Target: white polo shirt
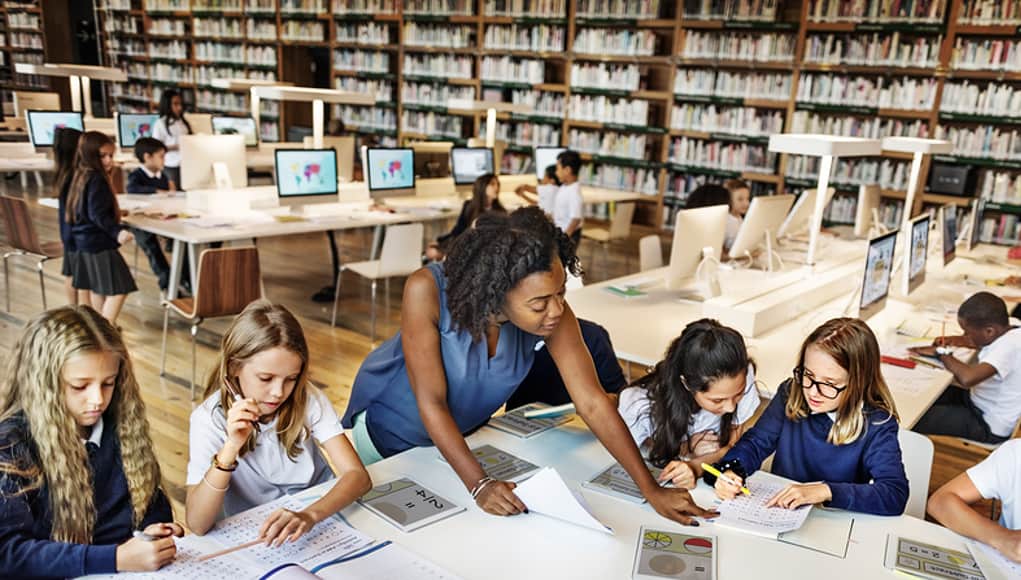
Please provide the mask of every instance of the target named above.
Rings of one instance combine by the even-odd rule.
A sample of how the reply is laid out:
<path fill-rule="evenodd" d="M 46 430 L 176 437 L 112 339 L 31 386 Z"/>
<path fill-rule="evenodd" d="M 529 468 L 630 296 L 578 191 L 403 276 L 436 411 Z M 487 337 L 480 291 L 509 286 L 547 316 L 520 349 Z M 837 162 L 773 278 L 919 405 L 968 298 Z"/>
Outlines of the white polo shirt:
<path fill-rule="evenodd" d="M 970 390 L 971 399 L 977 408 L 982 411 L 983 417 L 993 434 L 1003 437 L 1010 437 L 1021 415 L 1021 328 L 1013 327 L 992 343 L 979 351 L 978 362 L 988 364 L 996 369 L 996 373 Z"/>
<path fill-rule="evenodd" d="M 554 205 L 559 186 L 552 184 L 540 184 L 537 186 L 538 198 L 538 206 L 542 211 L 548 215 L 552 215 L 554 211 Z"/>
<path fill-rule="evenodd" d="M 554 202 L 552 215 L 554 224 L 562 230 L 566 231 L 571 222 L 576 219 L 583 220 L 583 200 L 579 182 L 575 182 L 569 185 L 561 185 L 558 190 Z"/>
<path fill-rule="evenodd" d="M 1000 524 L 1011 530 L 1021 529 L 1021 440 L 1013 439 L 1004 443 L 984 460 L 966 471 L 969 478 L 984 499 L 996 499 L 1002 502 Z"/>
<path fill-rule="evenodd" d="M 175 168 L 180 166 L 181 158 L 179 150 L 169 150 L 170 147 L 180 145 L 180 136 L 190 134 L 183 121 L 179 120 L 172 123 L 168 129 L 166 119 L 161 117 L 157 121 L 154 126 L 152 136 L 169 148 L 165 155 L 165 166 Z"/>

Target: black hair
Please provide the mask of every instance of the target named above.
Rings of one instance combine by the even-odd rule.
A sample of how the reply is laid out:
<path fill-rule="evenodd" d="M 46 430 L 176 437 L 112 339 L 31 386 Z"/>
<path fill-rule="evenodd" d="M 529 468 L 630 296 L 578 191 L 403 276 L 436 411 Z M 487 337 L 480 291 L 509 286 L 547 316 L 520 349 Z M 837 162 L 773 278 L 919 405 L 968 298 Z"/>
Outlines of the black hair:
<path fill-rule="evenodd" d="M 506 294 L 522 280 L 533 273 L 550 271 L 557 256 L 566 270 L 576 276 L 581 276 L 581 267 L 572 241 L 537 207 L 524 207 L 508 215 L 491 212 L 455 240 L 443 265 L 447 281 L 447 303 L 454 326 L 461 330 L 467 330 L 476 342 L 483 338 L 491 317 L 500 313 L 504 305 Z"/>
<path fill-rule="evenodd" d="M 570 169 L 575 177 L 578 177 L 580 173 L 582 163 L 580 155 L 576 152 L 572 150 L 566 150 L 557 155 L 557 160 L 561 166 Z"/>
<path fill-rule="evenodd" d="M 661 466 L 677 458 L 682 445 L 688 438 L 688 431 L 693 415 L 700 410 L 693 393 L 706 391 L 711 383 L 721 378 L 734 377 L 748 370 L 751 363 L 743 338 L 737 331 L 711 319 L 701 319 L 687 325 L 680 336 L 671 343 L 663 360 L 658 363 L 649 374 L 635 381 L 632 385 L 647 389 L 650 403 L 649 413 L 654 426 L 648 458 L 655 464 Z M 721 418 L 719 440 L 721 448 L 729 444 L 734 413 L 726 413 Z"/>
<path fill-rule="evenodd" d="M 493 173 L 487 173 L 478 177 L 473 184 L 473 194 L 472 198 L 469 202 L 469 223 L 473 222 L 484 213 L 488 211 L 494 211 L 506 213 L 506 209 L 503 207 L 498 198 L 494 199 L 491 206 L 487 209 L 487 189 L 491 182 L 497 178 Z"/>
<path fill-rule="evenodd" d="M 160 118 L 164 119 L 168 130 L 176 122 L 182 122 L 190 135 L 193 132 L 189 122 L 185 119 L 183 114 L 179 117 L 175 115 L 172 110 L 172 102 L 174 97 L 180 97 L 183 105 L 183 97 L 179 91 L 172 89 L 167 89 L 162 92 L 158 109 L 158 114 Z"/>
<path fill-rule="evenodd" d="M 134 147 L 134 153 L 139 162 L 144 163 L 146 155 L 152 155 L 160 151 L 166 151 L 167 149 L 164 143 L 157 139 L 150 137 L 142 137 L 137 140 Z"/>
<path fill-rule="evenodd" d="M 55 184 L 57 196 L 62 197 L 66 192 L 66 188 L 70 182 L 74 172 L 76 155 L 82 131 L 69 127 L 60 127 L 55 130 L 53 147 L 54 151 L 55 175 Z"/>
<path fill-rule="evenodd" d="M 556 164 L 551 164 L 546 167 L 544 171 L 546 178 L 551 179 L 557 186 L 561 185 L 560 181 L 556 174 Z"/>
<path fill-rule="evenodd" d="M 692 209 L 711 206 L 724 205 L 730 206 L 731 200 L 730 192 L 723 186 L 715 184 L 704 184 L 695 189 L 689 196 L 685 205 L 685 209 Z"/>
<path fill-rule="evenodd" d="M 1009 321 L 1006 303 L 1003 299 L 989 292 L 983 291 L 975 294 L 964 301 L 958 309 L 958 317 L 970 326 L 981 328 L 990 326 L 1005 327 L 1009 326 Z"/>

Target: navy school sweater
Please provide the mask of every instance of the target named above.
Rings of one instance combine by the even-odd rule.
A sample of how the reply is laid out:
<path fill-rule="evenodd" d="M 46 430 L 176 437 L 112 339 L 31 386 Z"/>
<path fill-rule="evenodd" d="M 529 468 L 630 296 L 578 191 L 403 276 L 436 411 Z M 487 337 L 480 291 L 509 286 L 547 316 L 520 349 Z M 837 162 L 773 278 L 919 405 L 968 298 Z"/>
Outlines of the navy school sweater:
<path fill-rule="evenodd" d="M 116 237 L 122 228 L 117 211 L 114 194 L 108 182 L 101 175 L 94 173 L 86 183 L 75 210 L 76 219 L 70 226 L 71 235 L 75 249 L 80 252 L 95 253 L 120 248 Z"/>
<path fill-rule="evenodd" d="M 142 167 L 138 167 L 129 174 L 127 179 L 126 192 L 130 194 L 154 194 L 161 190 L 164 191 L 169 191 L 169 180 L 165 173 L 161 172 L 160 177 L 150 177 Z"/>

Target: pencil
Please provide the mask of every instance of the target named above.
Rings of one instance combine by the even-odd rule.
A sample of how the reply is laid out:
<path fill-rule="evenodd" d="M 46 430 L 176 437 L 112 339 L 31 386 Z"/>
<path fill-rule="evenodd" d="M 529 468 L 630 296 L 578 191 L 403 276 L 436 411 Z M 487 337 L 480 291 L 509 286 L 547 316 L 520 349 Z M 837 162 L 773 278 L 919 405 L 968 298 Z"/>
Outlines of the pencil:
<path fill-rule="evenodd" d="M 750 497 L 750 491 L 747 487 L 743 486 L 738 482 L 720 472 L 719 470 L 706 463 L 702 463 L 701 466 L 704 470 L 717 477 L 733 485 L 740 487 L 741 492 Z"/>
<path fill-rule="evenodd" d="M 202 556 L 196 559 L 200 562 L 203 562 L 238 551 L 263 543 L 265 540 L 257 539 L 227 549 Z"/>

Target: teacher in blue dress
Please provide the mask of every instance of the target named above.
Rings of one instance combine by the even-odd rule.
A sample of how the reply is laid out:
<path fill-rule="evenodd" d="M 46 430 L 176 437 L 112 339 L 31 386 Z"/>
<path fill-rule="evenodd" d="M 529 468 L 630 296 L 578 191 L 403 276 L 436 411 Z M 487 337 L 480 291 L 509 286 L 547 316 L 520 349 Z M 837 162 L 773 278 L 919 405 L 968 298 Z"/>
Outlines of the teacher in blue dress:
<path fill-rule="evenodd" d="M 634 480 L 647 500 L 661 515 L 688 525 L 694 516 L 712 515 L 698 507 L 686 490 L 660 487 L 651 476 L 615 407 L 599 385 L 593 361 L 583 341 L 576 318 L 565 299 L 566 269 L 579 276 L 580 267 L 573 243 L 536 208 L 523 208 L 508 216 L 485 215 L 456 241 L 443 264 L 431 264 L 411 275 L 405 287 L 400 332 L 368 355 L 356 376 L 343 424 L 352 430 L 357 453 L 368 464 L 413 447 L 436 445 L 483 511 L 498 515 L 514 515 L 527 509 L 513 491 L 515 483 L 490 479 L 472 454 L 463 436 L 482 424 L 509 399 L 531 367 L 538 342 L 544 341 L 583 420 Z"/>

